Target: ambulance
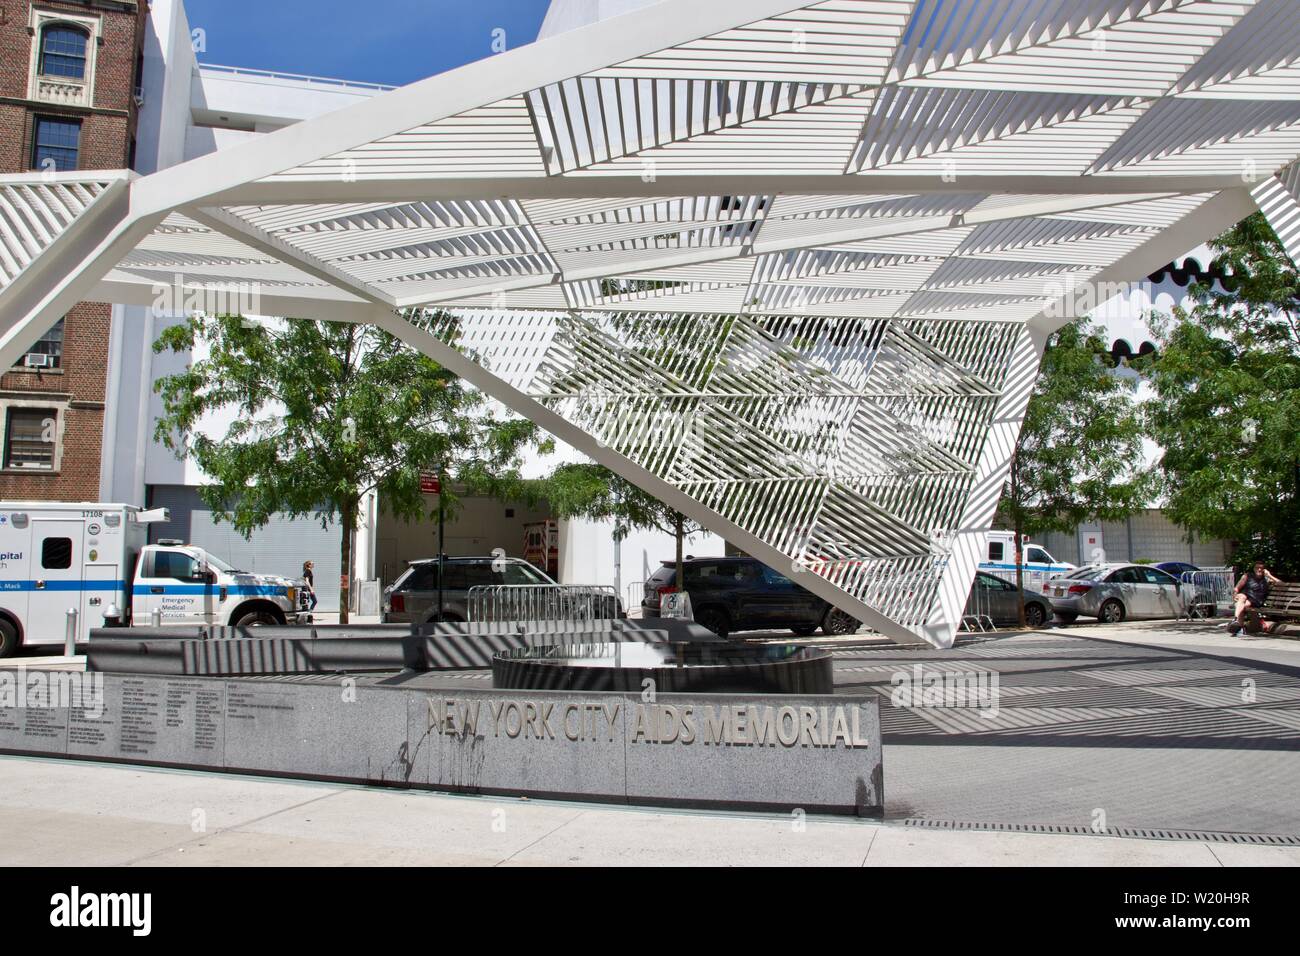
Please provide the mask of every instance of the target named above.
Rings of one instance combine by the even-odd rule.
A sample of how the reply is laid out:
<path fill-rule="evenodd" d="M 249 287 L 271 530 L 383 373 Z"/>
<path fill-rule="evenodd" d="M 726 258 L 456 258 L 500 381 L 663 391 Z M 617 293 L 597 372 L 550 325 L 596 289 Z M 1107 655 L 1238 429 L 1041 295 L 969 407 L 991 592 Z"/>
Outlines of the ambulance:
<path fill-rule="evenodd" d="M 1075 565 L 1055 559 L 1043 546 L 1030 542 L 1027 536 L 1022 540 L 1022 587 L 1029 591 L 1041 591 L 1047 580 L 1076 569 Z M 986 551 L 979 566 L 980 570 L 1013 583 L 1016 581 L 1015 535 L 1013 531 L 991 530 L 987 536 Z"/>
<path fill-rule="evenodd" d="M 0 657 L 11 655 L 19 646 L 64 645 L 71 617 L 78 643 L 87 641 L 92 627 L 207 624 L 220 625 L 258 625 L 298 623 L 297 587 L 286 578 L 237 570 L 199 547 L 168 539 L 148 544 L 148 525 L 170 520 L 166 509 L 145 510 L 125 504 L 37 502 L 0 502 Z"/>

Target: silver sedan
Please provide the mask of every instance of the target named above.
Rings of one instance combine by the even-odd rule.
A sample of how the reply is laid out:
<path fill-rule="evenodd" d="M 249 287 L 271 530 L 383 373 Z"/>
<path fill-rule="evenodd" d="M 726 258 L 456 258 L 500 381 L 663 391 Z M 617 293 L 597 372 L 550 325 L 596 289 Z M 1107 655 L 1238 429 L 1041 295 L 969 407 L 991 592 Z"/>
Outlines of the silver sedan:
<path fill-rule="evenodd" d="M 1154 567 L 1130 564 L 1104 564 L 1087 566 L 1048 581 L 1043 588 L 1057 618 L 1068 625 L 1079 616 L 1094 617 L 1105 623 L 1117 623 L 1130 619 L 1177 618 L 1184 611 L 1179 582 L 1172 576 Z"/>

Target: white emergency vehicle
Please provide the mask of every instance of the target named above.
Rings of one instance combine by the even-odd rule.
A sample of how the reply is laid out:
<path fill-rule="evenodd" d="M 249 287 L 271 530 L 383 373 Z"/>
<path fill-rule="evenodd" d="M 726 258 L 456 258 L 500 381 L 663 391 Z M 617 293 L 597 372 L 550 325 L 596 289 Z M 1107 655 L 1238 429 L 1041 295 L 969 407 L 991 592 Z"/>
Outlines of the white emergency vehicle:
<path fill-rule="evenodd" d="M 286 578 L 237 570 L 201 548 L 166 539 L 148 545 L 148 524 L 169 520 L 165 508 L 146 511 L 131 505 L 98 503 L 0 502 L 0 658 L 22 645 L 64 644 L 71 608 L 76 610 L 76 640 L 87 641 L 90 629 L 107 626 L 149 626 L 157 618 L 161 624 L 251 625 L 296 623 L 299 619 L 296 586 Z"/>
<path fill-rule="evenodd" d="M 1040 591 L 1045 583 L 1050 579 L 1075 569 L 1075 565 L 1055 559 L 1043 546 L 1028 541 L 1027 536 L 1022 543 L 1022 587 L 1030 591 Z M 1015 536 L 1013 531 L 991 530 L 988 534 L 984 558 L 979 565 L 980 570 L 1015 584 L 1016 578 Z"/>

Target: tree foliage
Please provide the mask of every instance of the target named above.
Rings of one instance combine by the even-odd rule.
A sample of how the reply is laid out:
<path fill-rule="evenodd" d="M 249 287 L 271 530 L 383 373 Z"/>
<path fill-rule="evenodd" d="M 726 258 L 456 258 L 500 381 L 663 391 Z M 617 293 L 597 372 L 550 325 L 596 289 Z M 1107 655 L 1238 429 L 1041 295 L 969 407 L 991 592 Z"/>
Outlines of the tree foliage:
<path fill-rule="evenodd" d="M 676 537 L 676 558 L 680 580 L 684 538 L 703 530 L 701 526 L 652 495 L 601 465 L 590 463 L 572 463 L 559 466 L 540 485 L 555 517 L 565 519 L 613 520 L 615 524 L 615 538 L 620 540 L 633 528 L 658 530 Z"/>
<path fill-rule="evenodd" d="M 1134 398 L 1135 379 L 1115 372 L 1102 330 L 1081 318 L 1061 328 L 1049 340 L 1016 446 L 1002 510 L 1027 534 L 1071 530 L 1087 520 L 1119 520 L 1147 504 L 1154 489 L 1153 477 L 1142 468 L 1143 421 Z"/>
<path fill-rule="evenodd" d="M 1300 575 L 1300 276 L 1263 216 L 1255 213 L 1210 244 L 1220 265 L 1230 274 L 1223 287 L 1196 285 L 1191 290 L 1193 306 L 1153 320 L 1162 345 L 1150 377 L 1155 395 L 1146 408 L 1153 437 L 1164 449 L 1160 467 L 1168 511 L 1175 521 L 1203 535 L 1239 541 L 1238 562 L 1265 559 L 1278 574 Z"/>
<path fill-rule="evenodd" d="M 1069 531 L 1089 520 L 1118 520 L 1147 505 L 1155 489 L 1154 477 L 1143 468 L 1143 427 L 1140 409 L 1133 397 L 1135 379 L 1115 372 L 1101 329 L 1080 318 L 1056 331 L 1046 346 L 1039 374 L 1016 445 L 1000 509 L 1017 537 L 1052 531 Z M 1017 543 L 1017 585 L 1023 582 L 1020 549 Z"/>
<path fill-rule="evenodd" d="M 385 510 L 408 519 L 422 516 L 426 502 L 420 491 L 420 472 L 435 470 L 446 476 L 444 494 L 454 499 L 449 482 L 475 492 L 501 495 L 526 494 L 529 486 L 517 475 L 522 450 L 539 442 L 537 426 L 520 419 L 498 417 L 483 396 L 436 363 L 374 326 L 305 320 L 259 323 L 234 316 L 197 317 L 164 330 L 154 348 L 199 356 L 186 369 L 154 382 L 164 409 L 156 424 L 155 437 L 181 457 L 191 457 L 210 481 L 199 492 L 218 520 L 227 520 L 246 537 L 277 513 L 316 517 L 326 526 L 336 514 L 340 523 L 343 574 L 351 565 L 350 542 L 363 496 L 375 489 Z M 233 414 L 233 421 L 222 436 L 207 433 L 214 416 Z M 348 588 L 341 593 L 341 620 L 347 622 Z"/>

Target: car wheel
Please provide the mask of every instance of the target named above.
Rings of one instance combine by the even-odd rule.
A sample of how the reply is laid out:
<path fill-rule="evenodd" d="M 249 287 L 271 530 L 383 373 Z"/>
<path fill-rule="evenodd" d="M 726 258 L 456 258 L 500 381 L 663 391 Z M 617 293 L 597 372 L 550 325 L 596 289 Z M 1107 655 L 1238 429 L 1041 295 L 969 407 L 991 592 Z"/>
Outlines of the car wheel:
<path fill-rule="evenodd" d="M 260 609 L 246 612 L 233 622 L 233 626 L 266 626 L 277 625 L 281 623 L 275 614 L 269 611 Z"/>
<path fill-rule="evenodd" d="M 798 625 L 789 629 L 795 634 L 799 636 L 811 636 L 817 629 L 818 625 Z"/>
<path fill-rule="evenodd" d="M 1099 620 L 1109 624 L 1116 624 L 1124 621 L 1126 614 L 1124 606 L 1119 600 L 1111 599 L 1103 603 L 1099 611 Z"/>
<path fill-rule="evenodd" d="M 695 622 L 721 637 L 726 638 L 730 631 L 730 621 L 726 612 L 716 608 L 705 608 L 695 613 Z"/>
<path fill-rule="evenodd" d="M 6 620 L 0 619 L 0 658 L 11 656 L 17 650 L 18 644 L 17 630 L 12 623 Z"/>
<path fill-rule="evenodd" d="M 1077 613 L 1071 612 L 1054 611 L 1054 617 L 1064 625 L 1070 625 L 1076 622 L 1078 616 Z"/>
<path fill-rule="evenodd" d="M 1041 604 L 1035 603 L 1030 603 L 1025 606 L 1025 620 L 1028 627 L 1037 629 L 1043 625 L 1047 617 L 1046 610 Z"/>
<path fill-rule="evenodd" d="M 837 608 L 833 608 L 828 611 L 822 627 L 824 633 L 833 636 L 841 636 L 855 633 L 862 626 L 859 621 Z"/>

